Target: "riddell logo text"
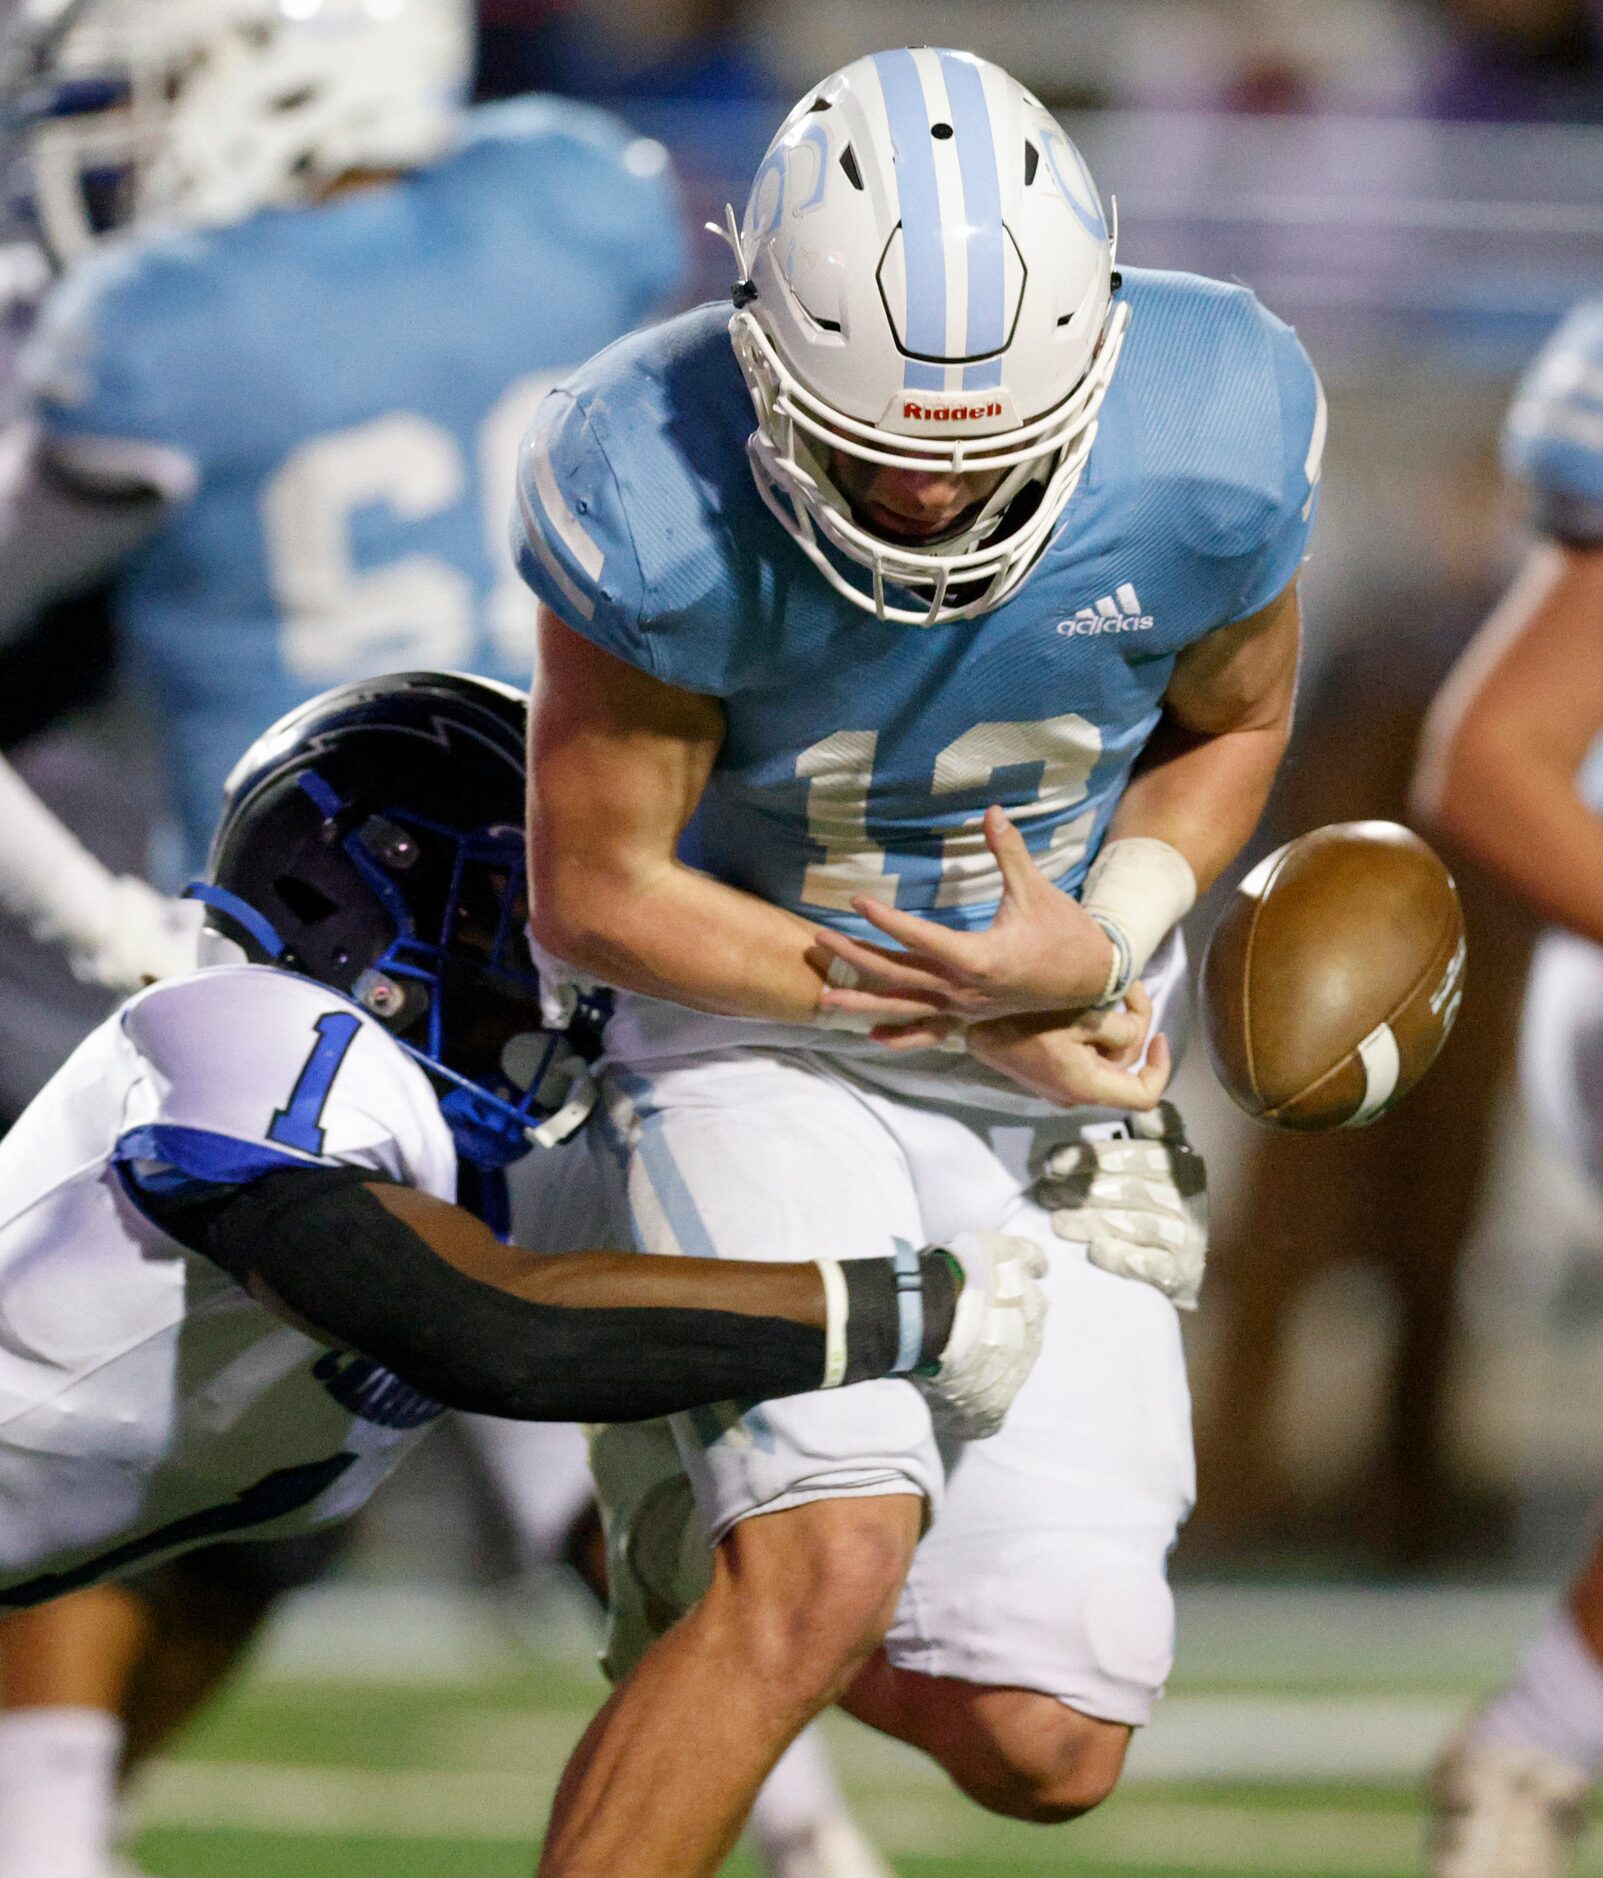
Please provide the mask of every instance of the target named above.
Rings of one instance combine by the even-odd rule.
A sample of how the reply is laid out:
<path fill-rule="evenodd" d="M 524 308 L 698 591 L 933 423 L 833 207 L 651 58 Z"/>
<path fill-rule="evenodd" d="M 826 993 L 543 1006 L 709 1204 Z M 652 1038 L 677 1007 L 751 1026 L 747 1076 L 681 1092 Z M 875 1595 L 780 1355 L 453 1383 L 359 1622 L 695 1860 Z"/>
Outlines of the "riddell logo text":
<path fill-rule="evenodd" d="M 1000 402 L 993 401 L 983 405 L 955 405 L 925 406 L 909 400 L 904 402 L 902 417 L 907 420 L 938 422 L 963 422 L 1003 416 L 1003 408 Z"/>

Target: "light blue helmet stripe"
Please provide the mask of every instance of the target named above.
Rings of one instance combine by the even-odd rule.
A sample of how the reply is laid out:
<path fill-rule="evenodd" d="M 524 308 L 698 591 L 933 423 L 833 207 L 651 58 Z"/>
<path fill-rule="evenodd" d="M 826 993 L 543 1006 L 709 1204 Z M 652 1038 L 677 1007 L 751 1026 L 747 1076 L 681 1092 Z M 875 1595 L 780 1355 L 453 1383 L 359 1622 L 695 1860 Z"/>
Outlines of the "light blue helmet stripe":
<path fill-rule="evenodd" d="M 892 137 L 902 230 L 906 293 L 905 333 L 908 351 L 939 359 L 947 354 L 945 257 L 930 123 L 914 54 L 904 49 L 874 55 Z M 929 369 L 909 360 L 903 377 L 907 388 L 934 389 L 945 381 L 937 369 L 933 384 Z"/>
<path fill-rule="evenodd" d="M 814 122 L 803 132 L 798 142 L 814 148 L 818 161 L 818 173 L 813 189 L 806 199 L 796 205 L 795 213 L 799 214 L 807 212 L 822 203 L 830 180 L 829 159 L 829 138 L 822 125 Z"/>
<path fill-rule="evenodd" d="M 1000 352 L 1006 341 L 1005 241 L 1000 183 L 991 116 L 980 72 L 974 61 L 943 50 L 937 54 L 946 85 L 956 143 L 969 234 L 967 239 L 968 281 L 966 357 L 973 358 Z"/>
<path fill-rule="evenodd" d="M 1048 131 L 1041 136 L 1041 143 L 1047 162 L 1061 192 L 1081 225 L 1094 240 L 1107 240 L 1110 231 L 1095 185 L 1084 159 L 1075 144 L 1060 132 Z M 1057 153 L 1060 146 L 1067 160 L 1067 169 Z M 1069 170 L 1073 171 L 1080 188 L 1071 179 Z"/>

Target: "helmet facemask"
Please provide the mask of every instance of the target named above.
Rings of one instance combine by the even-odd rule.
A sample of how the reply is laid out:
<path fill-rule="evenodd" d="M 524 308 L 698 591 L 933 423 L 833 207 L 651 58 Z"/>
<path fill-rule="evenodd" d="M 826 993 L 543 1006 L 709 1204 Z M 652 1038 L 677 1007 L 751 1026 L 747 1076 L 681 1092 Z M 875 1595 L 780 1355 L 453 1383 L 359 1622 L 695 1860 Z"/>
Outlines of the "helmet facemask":
<path fill-rule="evenodd" d="M 522 1151 L 573 1094 L 571 1068 L 577 1066 L 559 1034 L 544 1028 L 542 983 L 531 961 L 525 934 L 528 918 L 525 847 L 521 826 L 464 833 L 412 811 L 370 817 L 343 840 L 346 851 L 392 912 L 394 933 L 356 978 L 350 994 L 389 1027 L 402 1045 L 432 1076 L 449 1084 L 440 1102 L 462 1149 L 483 1166 L 499 1159 L 508 1144 Z"/>
<path fill-rule="evenodd" d="M 1126 303 L 1111 303 L 1093 366 L 1065 401 L 1036 422 L 996 437 L 942 439 L 905 437 L 858 422 L 813 396 L 791 373 L 749 310 L 736 312 L 730 335 L 758 420 L 747 446 L 757 484 L 766 504 L 836 591 L 884 621 L 926 626 L 972 618 L 999 606 L 1023 581 L 1053 537 L 1085 467 L 1097 433 L 1097 413 L 1121 349 L 1130 314 Z M 956 531 L 924 545 L 891 541 L 861 524 L 828 469 L 831 450 L 877 465 L 918 472 L 1006 471 L 1000 483 Z M 831 558 L 824 543 L 870 572 L 866 590 Z M 929 599 L 924 607 L 899 606 L 886 597 L 888 585 Z"/>
<path fill-rule="evenodd" d="M 237 766 L 205 879 L 187 891 L 211 910 L 205 960 L 273 963 L 326 984 L 370 1012 L 431 1077 L 461 1155 L 484 1169 L 505 1166 L 535 1145 L 560 1140 L 582 1120 L 593 1097 L 581 1063 L 561 1033 L 548 1027 L 542 984 L 526 943 L 528 902 L 523 834 L 523 701 L 505 688 L 448 674 L 403 674 L 336 688 L 270 728 Z"/>
<path fill-rule="evenodd" d="M 863 58 L 827 80 L 789 115 L 760 167 L 741 223 L 730 209 L 725 230 L 739 267 L 730 337 L 758 422 L 748 450 L 762 499 L 836 592 L 881 620 L 925 626 L 973 618 L 1003 603 L 1027 576 L 1057 532 L 1095 441 L 1099 410 L 1121 350 L 1130 313 L 1116 297 L 1115 236 L 1079 154 L 1040 103 L 999 69 L 966 53 L 918 47 Z M 938 539 L 900 539 L 852 503 L 838 468 L 841 458 L 914 476 L 999 472 L 998 482 Z"/>

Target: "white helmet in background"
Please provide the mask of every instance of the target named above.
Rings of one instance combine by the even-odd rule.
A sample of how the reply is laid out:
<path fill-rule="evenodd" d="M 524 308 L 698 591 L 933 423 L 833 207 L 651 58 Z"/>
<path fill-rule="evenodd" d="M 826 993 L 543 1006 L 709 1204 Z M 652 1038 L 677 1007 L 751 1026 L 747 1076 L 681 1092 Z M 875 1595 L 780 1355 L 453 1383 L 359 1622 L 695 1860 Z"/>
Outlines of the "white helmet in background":
<path fill-rule="evenodd" d="M 265 206 L 301 200 L 345 173 L 407 169 L 432 160 L 446 148 L 469 87 L 474 44 L 472 0 L 22 0 L 9 34 L 7 82 L 12 119 L 26 128 L 33 204 L 45 239 L 57 259 L 66 262 L 111 228 L 162 222 L 205 227 L 239 220 Z"/>
<path fill-rule="evenodd" d="M 1083 158 L 1042 104 L 999 68 L 965 52 L 922 48 L 879 53 L 848 65 L 807 96 L 784 122 L 757 174 L 740 227 L 728 230 L 742 270 L 730 334 L 757 413 L 749 450 L 763 499 L 835 589 L 878 618 L 923 625 L 973 617 L 1001 604 L 1020 584 L 1052 539 L 1085 466 L 1129 314 L 1115 298 L 1114 239 Z M 889 541 L 858 522 L 830 472 L 834 452 L 875 464 L 948 473 L 1004 471 L 998 487 L 953 535 L 926 546 Z M 917 606 L 890 604 L 887 584 L 911 591 Z"/>

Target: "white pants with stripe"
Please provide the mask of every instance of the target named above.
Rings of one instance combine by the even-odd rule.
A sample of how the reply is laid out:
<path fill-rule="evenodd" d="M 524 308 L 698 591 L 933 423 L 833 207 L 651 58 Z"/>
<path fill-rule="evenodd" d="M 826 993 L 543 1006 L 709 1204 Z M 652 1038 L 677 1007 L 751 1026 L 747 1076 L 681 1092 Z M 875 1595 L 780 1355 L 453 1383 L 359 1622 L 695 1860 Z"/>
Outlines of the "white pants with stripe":
<path fill-rule="evenodd" d="M 1173 1609 L 1164 1564 L 1193 1497 L 1189 1404 L 1176 1312 L 1157 1290 L 1092 1268 L 1081 1246 L 1059 1239 L 1028 1192 L 1045 1156 L 1065 1135 L 1068 1118 L 1041 1105 L 1033 1116 L 970 1106 L 977 1093 L 960 1060 L 951 1061 L 947 1101 L 931 1101 L 927 1064 L 914 1102 L 896 1091 L 893 1072 L 818 1050 L 727 1047 L 607 1065 L 607 1116 L 623 1159 L 633 1234 L 644 1252 L 751 1258 L 864 1257 L 942 1241 L 966 1229 L 1003 1229 L 1036 1237 L 1051 1253 L 1049 1322 L 1044 1353 L 998 1437 L 941 1451 L 919 1391 L 898 1379 L 766 1404 L 743 1413 L 733 1406 L 673 1418 L 678 1453 L 714 1539 L 744 1518 L 830 1498 L 919 1493 L 931 1514 L 886 1645 L 892 1662 L 918 1672 L 1042 1691 L 1098 1718 L 1144 1723 L 1173 1660 Z M 687 1041 L 704 1021 L 685 1013 Z"/>

